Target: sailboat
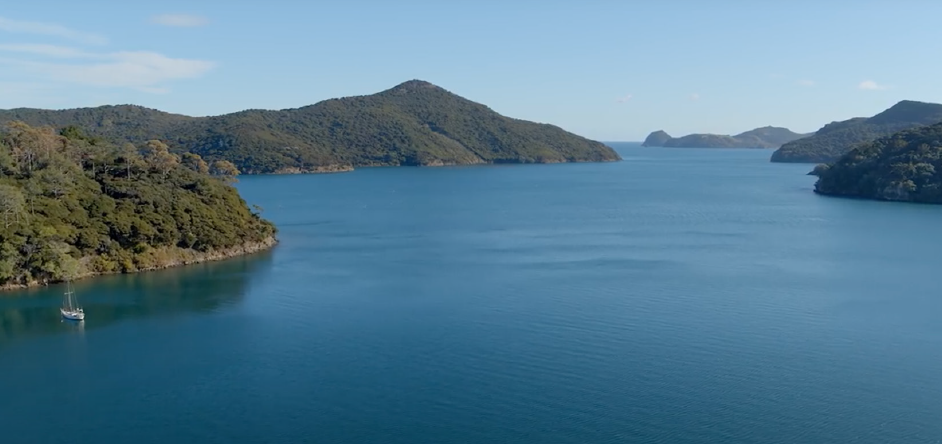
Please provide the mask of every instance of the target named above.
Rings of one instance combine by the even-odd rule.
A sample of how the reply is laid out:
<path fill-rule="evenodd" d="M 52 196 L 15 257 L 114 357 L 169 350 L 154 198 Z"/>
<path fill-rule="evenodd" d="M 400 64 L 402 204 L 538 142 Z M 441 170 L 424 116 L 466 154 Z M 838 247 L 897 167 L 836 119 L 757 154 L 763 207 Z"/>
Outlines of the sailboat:
<path fill-rule="evenodd" d="M 76 320 L 84 320 L 85 316 L 84 310 L 78 305 L 72 288 L 71 281 L 67 281 L 67 290 L 64 295 L 65 296 L 63 305 L 60 309 L 62 316 L 67 319 Z"/>

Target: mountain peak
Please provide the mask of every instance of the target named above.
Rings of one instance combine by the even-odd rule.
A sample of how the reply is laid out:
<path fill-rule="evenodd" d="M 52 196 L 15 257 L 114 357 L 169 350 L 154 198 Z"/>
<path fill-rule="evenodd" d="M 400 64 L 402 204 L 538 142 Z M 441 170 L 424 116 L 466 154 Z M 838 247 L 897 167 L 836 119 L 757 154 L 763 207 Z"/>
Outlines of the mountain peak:
<path fill-rule="evenodd" d="M 423 89 L 441 89 L 441 88 L 429 82 L 417 79 L 413 79 L 404 82 L 390 89 L 390 91 L 403 92 L 409 92 L 418 90 Z"/>
<path fill-rule="evenodd" d="M 868 119 L 868 123 L 875 124 L 881 124 L 911 122 L 918 124 L 928 124 L 935 123 L 942 119 L 942 105 L 938 104 L 909 100 L 902 100 L 884 111 Z"/>
<path fill-rule="evenodd" d="M 304 108 L 275 111 L 250 110 L 207 118 L 187 118 L 155 112 L 137 112 L 133 109 L 82 109 L 65 112 L 30 110 L 15 112 L 0 110 L 0 123 L 16 120 L 60 127 L 73 123 L 87 129 L 92 136 L 136 143 L 155 138 L 169 141 L 173 148 L 198 154 L 209 160 L 231 160 L 243 172 L 256 173 L 339 171 L 361 166 L 426 165 L 497 163 L 543 163 L 620 160 L 618 154 L 608 146 L 567 132 L 554 126 L 505 117 L 481 104 L 463 98 L 425 81 L 410 80 L 378 94 L 322 101 Z"/>

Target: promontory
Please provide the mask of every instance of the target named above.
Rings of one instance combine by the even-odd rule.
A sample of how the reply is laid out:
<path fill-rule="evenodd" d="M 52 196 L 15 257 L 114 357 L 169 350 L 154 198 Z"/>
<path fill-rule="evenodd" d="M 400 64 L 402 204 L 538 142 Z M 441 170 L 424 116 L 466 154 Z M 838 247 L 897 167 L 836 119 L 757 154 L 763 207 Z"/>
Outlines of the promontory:
<path fill-rule="evenodd" d="M 868 118 L 858 117 L 838 122 L 829 123 L 817 131 L 814 135 L 787 143 L 772 154 L 771 162 L 811 163 L 823 163 L 834 162 L 857 146 L 884 137 L 889 136 L 899 131 L 919 126 L 942 122 L 942 105 L 908 100 L 903 100 L 877 115 Z"/>
<path fill-rule="evenodd" d="M 814 190 L 819 194 L 883 200 L 942 204 L 942 123 L 905 130 L 856 147 L 832 164 L 815 168 L 815 174 L 819 177 Z"/>
<path fill-rule="evenodd" d="M 57 132 L 52 127 L 33 127 L 21 122 L 11 122 L 0 131 L 0 289 L 37 285 L 99 274 L 142 271 L 224 258 L 262 250 L 275 244 L 275 227 L 250 208 L 230 184 L 238 170 L 229 162 L 221 160 L 209 163 L 193 153 L 175 154 L 162 142 L 154 140 L 135 145 L 130 143 L 115 145 L 85 134 L 80 128 L 69 126 Z"/>

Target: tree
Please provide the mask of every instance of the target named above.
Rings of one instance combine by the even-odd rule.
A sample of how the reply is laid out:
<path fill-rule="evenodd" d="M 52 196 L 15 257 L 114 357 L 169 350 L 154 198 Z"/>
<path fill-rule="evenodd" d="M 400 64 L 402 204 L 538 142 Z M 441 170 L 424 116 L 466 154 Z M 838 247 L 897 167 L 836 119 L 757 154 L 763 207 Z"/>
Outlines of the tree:
<path fill-rule="evenodd" d="M 4 144 L 2 140 L 0 140 L 0 175 L 12 175 L 16 172 L 15 164 L 15 160 L 9 147 Z"/>
<path fill-rule="evenodd" d="M 36 177 L 40 182 L 44 189 L 42 194 L 47 194 L 57 199 L 68 193 L 70 188 L 74 185 L 74 178 L 71 169 L 68 165 L 54 165 L 39 171 Z"/>
<path fill-rule="evenodd" d="M 30 208 L 30 213 L 31 215 L 35 213 L 35 202 L 37 197 L 43 195 L 45 187 L 43 185 L 41 178 L 34 176 L 25 180 L 24 187 L 28 200 Z"/>
<path fill-rule="evenodd" d="M 119 156 L 123 161 L 124 166 L 126 170 L 126 178 L 131 181 L 132 175 L 132 167 L 140 165 L 143 159 L 138 149 L 133 144 L 127 143 L 122 146 L 119 152 Z"/>
<path fill-rule="evenodd" d="M 6 135 L 6 144 L 11 147 L 13 157 L 20 166 L 22 170 L 24 166 L 27 174 L 31 173 L 38 154 L 37 131 L 20 121 L 15 121 L 8 124 L 8 131 Z"/>
<path fill-rule="evenodd" d="M 213 163 L 211 170 L 211 173 L 215 176 L 221 177 L 228 182 L 234 182 L 236 181 L 235 177 L 241 173 L 234 164 L 225 160 L 218 160 Z"/>
<path fill-rule="evenodd" d="M 14 279 L 20 271 L 19 262 L 19 252 L 10 243 L 4 242 L 0 244 L 0 282 L 6 282 Z"/>
<path fill-rule="evenodd" d="M 207 163 L 198 154 L 190 153 L 185 153 L 182 157 L 182 164 L 188 168 L 199 173 L 203 174 L 207 174 L 209 171 L 209 167 Z"/>
<path fill-rule="evenodd" d="M 0 184 L 0 213 L 2 213 L 4 222 L 4 228 L 7 228 L 14 221 L 18 222 L 21 215 L 25 208 L 25 199 L 22 191 L 17 187 L 5 184 Z"/>
<path fill-rule="evenodd" d="M 149 165 L 153 169 L 165 176 L 176 166 L 180 164 L 180 158 L 176 155 L 169 152 L 169 147 L 161 141 L 155 140 L 149 140 L 145 145 L 143 150 L 145 160 Z"/>

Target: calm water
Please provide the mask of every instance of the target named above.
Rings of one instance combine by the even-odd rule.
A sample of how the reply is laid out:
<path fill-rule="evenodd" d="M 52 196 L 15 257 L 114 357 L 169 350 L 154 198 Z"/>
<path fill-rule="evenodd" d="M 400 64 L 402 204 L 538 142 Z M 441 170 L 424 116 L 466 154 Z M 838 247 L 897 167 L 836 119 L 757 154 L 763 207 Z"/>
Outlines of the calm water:
<path fill-rule="evenodd" d="M 226 262 L 162 272 L 85 281 L 76 287 L 90 317 L 83 325 L 62 323 L 57 316 L 60 287 L 0 297 L 0 443 L 620 443 L 624 442 L 705 443 L 940 442 L 942 436 L 942 281 L 939 277 L 942 207 L 832 199 L 813 195 L 807 165 L 769 164 L 769 151 L 645 149 L 619 143 L 625 162 L 606 164 L 362 170 L 350 174 L 243 178 L 239 189 L 280 226 L 282 243 L 272 252 Z"/>

